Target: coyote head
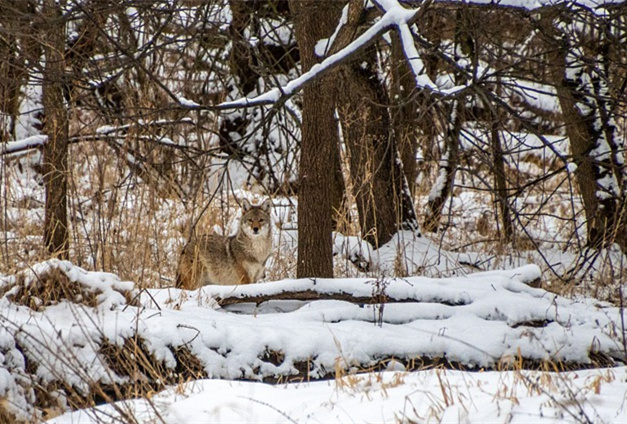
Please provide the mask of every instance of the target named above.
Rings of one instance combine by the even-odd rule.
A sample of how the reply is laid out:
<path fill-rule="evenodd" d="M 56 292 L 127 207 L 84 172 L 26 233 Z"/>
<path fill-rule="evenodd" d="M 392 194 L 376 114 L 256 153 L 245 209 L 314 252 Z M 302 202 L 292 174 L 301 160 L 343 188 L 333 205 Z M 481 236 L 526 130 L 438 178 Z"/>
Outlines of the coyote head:
<path fill-rule="evenodd" d="M 246 199 L 244 199 L 242 204 L 243 208 L 243 212 L 240 224 L 240 228 L 248 237 L 267 236 L 270 231 L 271 219 L 270 210 L 272 205 L 269 198 L 260 205 L 253 205 Z"/>

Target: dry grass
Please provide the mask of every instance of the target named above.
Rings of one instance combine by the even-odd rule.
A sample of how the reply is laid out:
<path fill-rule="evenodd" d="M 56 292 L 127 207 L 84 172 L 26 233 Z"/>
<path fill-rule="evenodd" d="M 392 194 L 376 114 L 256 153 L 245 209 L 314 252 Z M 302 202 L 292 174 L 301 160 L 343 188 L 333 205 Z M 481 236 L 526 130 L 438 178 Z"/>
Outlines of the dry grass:
<path fill-rule="evenodd" d="M 195 175 L 194 180 L 204 182 L 185 199 L 163 190 L 159 184 L 141 179 L 128 168 L 128 164 L 104 143 L 72 144 L 69 200 L 71 261 L 84 268 L 117 273 L 122 279 L 134 281 L 139 288 L 173 286 L 179 253 L 193 231 L 200 233 L 216 231 L 229 233 L 233 230 L 239 215 L 238 199 L 244 189 L 251 188 L 250 181 L 232 180 L 233 175 L 211 168 Z M 624 269 L 603 256 L 594 260 L 595 272 L 585 269 L 589 262 L 574 270 L 552 269 L 553 263 L 538 252 L 549 250 L 577 253 L 581 249 L 583 225 L 580 202 L 573 200 L 573 184 L 560 174 L 529 187 L 516 199 L 518 212 L 514 216 L 515 235 L 511 243 L 503 240 L 495 199 L 484 190 L 486 180 L 479 180 L 472 171 L 471 163 L 458 173 L 456 189 L 445 207 L 441 231 L 426 235 L 444 248 L 456 252 L 475 252 L 490 260 L 490 269 L 510 265 L 509 258 L 519 256 L 544 267 L 544 288 L 566 295 L 591 295 L 617 302 L 617 282 L 625 281 Z M 41 247 L 44 189 L 35 183 L 39 161 L 37 152 L 3 162 L 3 201 L 0 213 L 4 236 L 0 242 L 0 270 L 4 273 L 12 273 L 48 257 Z M 264 279 L 275 280 L 294 277 L 296 269 L 296 209 L 287 198 L 275 198 L 278 238 Z M 346 176 L 347 209 L 338 214 L 337 228 L 346 236 L 359 236 L 360 232 L 350 179 Z M 383 270 L 376 268 L 360 269 L 343 254 L 334 259 L 335 277 L 378 276 Z M 387 273 L 401 277 L 430 271 L 421 267 L 409 266 L 401 247 Z M 426 194 L 435 177 L 432 172 L 426 172 L 417 187 L 416 209 L 419 215 L 426 202 Z M 538 175 L 550 168 L 552 162 L 543 162 L 532 156 L 529 161 L 515 166 Z M 342 171 L 348 176 L 347 156 L 342 154 Z M 183 161 L 179 166 L 184 175 L 186 166 Z M 508 169 L 512 176 L 520 170 Z M 436 169 L 425 165 L 426 171 Z"/>
<path fill-rule="evenodd" d="M 70 280 L 66 273 L 59 269 L 53 267 L 41 273 L 31 273 L 29 269 L 18 274 L 0 287 L 0 296 L 5 296 L 10 301 L 27 307 L 35 311 L 41 311 L 47 307 L 65 301 L 95 308 L 99 303 L 98 298 L 103 292 L 97 288 L 89 287 Z M 120 290 L 129 305 L 134 305 L 135 296 L 132 292 L 125 290 Z"/>

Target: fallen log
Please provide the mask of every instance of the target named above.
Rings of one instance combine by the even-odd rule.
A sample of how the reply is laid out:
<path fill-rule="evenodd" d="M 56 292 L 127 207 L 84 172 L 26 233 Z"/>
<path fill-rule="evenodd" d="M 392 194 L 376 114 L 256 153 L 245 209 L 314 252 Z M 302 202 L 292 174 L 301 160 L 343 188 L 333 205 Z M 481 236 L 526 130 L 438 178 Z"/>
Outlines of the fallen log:
<path fill-rule="evenodd" d="M 428 278 L 422 277 L 363 279 L 314 279 L 286 280 L 275 282 L 235 286 L 206 286 L 199 290 L 202 295 L 211 296 L 222 306 L 244 303 L 253 303 L 258 304 L 272 300 L 294 300 L 303 301 L 336 300 L 360 304 L 401 303 L 438 303 L 450 306 L 466 305 L 472 302 L 470 294 L 474 289 L 485 289 L 480 285 L 490 281 L 491 276 L 498 275 L 509 280 L 508 286 L 509 291 L 532 293 L 540 283 L 540 269 L 533 264 L 511 270 L 482 272 L 460 277 L 467 281 L 467 290 L 461 291 L 456 287 L 449 286 L 449 279 Z"/>

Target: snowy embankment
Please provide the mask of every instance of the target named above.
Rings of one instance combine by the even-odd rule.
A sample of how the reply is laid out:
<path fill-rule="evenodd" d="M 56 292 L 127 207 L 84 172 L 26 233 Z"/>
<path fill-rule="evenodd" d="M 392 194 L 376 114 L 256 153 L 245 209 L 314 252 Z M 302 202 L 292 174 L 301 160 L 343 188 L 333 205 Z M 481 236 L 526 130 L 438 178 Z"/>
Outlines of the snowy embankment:
<path fill-rule="evenodd" d="M 247 286 L 207 287 L 191 293 L 175 289 L 152 289 L 139 292 L 113 274 L 88 272 L 66 262 L 51 260 L 0 280 L 0 394 L 25 417 L 53 406 L 61 410 L 90 404 L 95 386 L 108 388 L 97 395 L 113 401 L 142 391 L 129 388 L 144 384 L 145 392 L 165 389 L 166 385 L 199 378 L 241 379 L 287 382 L 328 378 L 364 369 L 379 370 L 388 367 L 410 370 L 433 364 L 453 365 L 471 369 L 513 369 L 548 366 L 575 368 L 613 365 L 625 358 L 619 309 L 590 299 L 574 302 L 528 285 L 541 277 L 535 265 L 504 271 L 485 272 L 454 278 L 287 280 Z M 210 392 L 229 383 L 205 382 L 188 387 L 192 392 L 205 386 Z M 245 393 L 260 386 L 233 384 Z M 431 374 L 406 378 L 416 383 Z M 259 388 L 260 392 L 274 393 L 275 388 Z M 215 299 L 229 306 L 219 307 Z"/>
<path fill-rule="evenodd" d="M 397 372 L 374 373 L 346 376 L 337 380 L 280 385 L 237 381 L 201 380 L 163 391 L 149 399 L 136 399 L 67 414 L 52 420 L 50 424 L 119 422 L 124 422 L 124 417 L 131 417 L 138 423 L 208 423 L 213 422 L 236 423 L 390 423 L 399 422 L 484 424 L 488 423 L 627 423 L 627 372 L 624 368 L 569 372 L 561 374 L 529 371 L 521 371 L 472 373 L 439 369 L 411 373 Z"/>

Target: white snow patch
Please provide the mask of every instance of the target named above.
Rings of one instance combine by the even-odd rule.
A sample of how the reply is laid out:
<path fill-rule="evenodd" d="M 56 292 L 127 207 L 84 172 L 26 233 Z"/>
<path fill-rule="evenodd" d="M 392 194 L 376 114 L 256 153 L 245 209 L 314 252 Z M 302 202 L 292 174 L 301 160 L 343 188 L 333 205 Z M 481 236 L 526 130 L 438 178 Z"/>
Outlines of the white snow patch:
<path fill-rule="evenodd" d="M 477 424 L 489 422 L 531 422 L 541 424 L 579 423 L 584 417 L 591 422 L 625 422 L 625 395 L 627 391 L 627 370 L 621 368 L 580 371 L 560 374 L 536 372 L 491 372 L 473 373 L 444 370 L 431 370 L 412 373 L 388 372 L 349 376 L 335 381 L 280 385 L 236 381 L 200 380 L 160 392 L 148 400 L 136 399 L 67 414 L 48 421 L 49 424 L 112 422 L 117 419 L 124 420 L 119 411 L 126 412 L 140 423 L 162 422 L 166 423 L 219 422 L 257 423 L 261 422 L 292 423 L 310 422 L 323 423 L 388 422 L 459 423 Z M 546 388 L 536 383 L 550 381 Z"/>

